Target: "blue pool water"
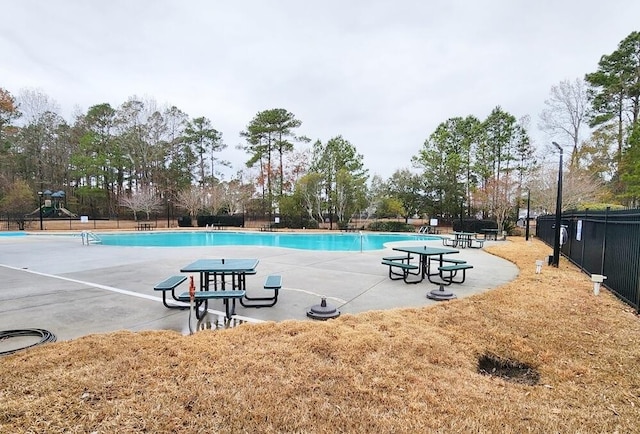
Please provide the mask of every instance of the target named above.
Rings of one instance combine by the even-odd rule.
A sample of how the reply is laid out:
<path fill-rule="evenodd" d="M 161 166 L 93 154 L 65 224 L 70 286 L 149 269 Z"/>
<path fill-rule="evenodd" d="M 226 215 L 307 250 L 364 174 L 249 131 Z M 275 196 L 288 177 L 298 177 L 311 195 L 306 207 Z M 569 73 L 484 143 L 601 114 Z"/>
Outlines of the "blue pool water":
<path fill-rule="evenodd" d="M 0 236 L 4 237 L 23 236 L 28 235 L 24 232 L 0 232 Z"/>
<path fill-rule="evenodd" d="M 434 236 L 413 234 L 369 233 L 288 233 L 278 232 L 264 233 L 221 231 L 206 232 L 202 231 L 194 232 L 117 233 L 98 234 L 103 245 L 134 246 L 173 247 L 188 246 L 228 246 L 233 245 L 279 247 L 308 250 L 343 251 L 378 250 L 384 248 L 384 244 L 389 242 L 402 241 L 435 240 L 440 238 Z"/>

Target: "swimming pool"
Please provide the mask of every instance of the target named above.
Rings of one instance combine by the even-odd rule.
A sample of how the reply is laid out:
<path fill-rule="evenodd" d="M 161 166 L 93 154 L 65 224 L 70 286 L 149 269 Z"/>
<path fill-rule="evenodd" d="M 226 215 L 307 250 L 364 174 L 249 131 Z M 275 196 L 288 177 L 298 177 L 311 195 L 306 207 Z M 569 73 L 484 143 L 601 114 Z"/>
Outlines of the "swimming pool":
<path fill-rule="evenodd" d="M 28 234 L 20 230 L 20 232 L 0 232 L 0 237 L 9 237 L 20 236 L 24 236 Z"/>
<path fill-rule="evenodd" d="M 378 250 L 384 248 L 384 244 L 388 242 L 434 240 L 440 238 L 435 236 L 416 234 L 384 233 L 297 233 L 279 232 L 264 233 L 250 232 L 216 231 L 186 231 L 184 232 L 123 233 L 99 233 L 98 237 L 103 245 L 132 246 L 174 247 L 199 246 L 229 246 L 233 245 L 278 247 L 307 250 L 344 251 Z"/>

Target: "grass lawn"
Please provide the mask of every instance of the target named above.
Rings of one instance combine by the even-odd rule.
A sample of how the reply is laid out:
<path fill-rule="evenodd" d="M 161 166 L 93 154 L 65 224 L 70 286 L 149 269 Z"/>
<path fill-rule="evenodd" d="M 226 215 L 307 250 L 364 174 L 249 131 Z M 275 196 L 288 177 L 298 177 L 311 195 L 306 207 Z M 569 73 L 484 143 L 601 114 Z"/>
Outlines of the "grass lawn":
<path fill-rule="evenodd" d="M 385 433 L 466 432 L 522 433 L 527 432 L 640 432 L 640 320 L 633 310 L 604 290 L 594 297 L 590 279 L 562 258 L 559 269 L 544 266 L 540 274 L 535 274 L 535 261 L 548 255 L 551 249 L 537 240 L 528 243 L 519 237 L 485 249 L 518 265 L 521 271 L 516 281 L 477 296 L 446 302 L 427 308 L 379 311 L 343 316 L 326 322 L 300 321 L 243 325 L 234 329 L 198 332 L 190 337 L 167 331 L 90 335 L 76 340 L 42 345 L 0 359 L 0 432 L 287 432 L 331 433 L 340 432 Z"/>

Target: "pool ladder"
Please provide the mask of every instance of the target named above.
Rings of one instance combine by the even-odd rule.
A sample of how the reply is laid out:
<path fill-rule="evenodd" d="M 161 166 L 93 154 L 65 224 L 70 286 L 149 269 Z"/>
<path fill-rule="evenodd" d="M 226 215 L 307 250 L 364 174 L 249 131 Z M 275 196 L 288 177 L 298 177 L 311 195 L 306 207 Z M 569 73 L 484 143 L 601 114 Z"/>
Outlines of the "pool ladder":
<path fill-rule="evenodd" d="M 91 243 L 96 244 L 101 244 L 102 240 L 94 233 L 90 231 L 82 231 L 81 233 L 82 245 L 90 245 Z"/>

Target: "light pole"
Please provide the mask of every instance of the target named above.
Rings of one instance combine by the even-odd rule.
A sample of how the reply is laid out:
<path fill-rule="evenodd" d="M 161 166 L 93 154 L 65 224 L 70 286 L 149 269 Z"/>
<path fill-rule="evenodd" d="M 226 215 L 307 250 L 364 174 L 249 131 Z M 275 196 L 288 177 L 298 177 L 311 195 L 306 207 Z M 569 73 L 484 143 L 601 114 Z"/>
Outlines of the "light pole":
<path fill-rule="evenodd" d="M 170 199 L 167 199 L 167 228 L 170 228 L 170 203 L 171 203 Z"/>
<path fill-rule="evenodd" d="M 39 215 L 40 229 L 42 232 L 43 228 L 43 222 L 42 203 L 43 192 L 39 191 L 37 192 L 39 199 Z"/>
<path fill-rule="evenodd" d="M 530 188 L 527 192 L 527 206 L 526 223 L 525 238 L 527 242 L 529 240 L 530 232 Z"/>
<path fill-rule="evenodd" d="M 552 266 L 557 267 L 559 266 L 560 249 L 561 220 L 562 204 L 562 180 L 563 158 L 563 148 L 555 142 L 551 143 L 558 149 L 560 154 L 557 193 L 554 240 L 554 246 Z"/>

